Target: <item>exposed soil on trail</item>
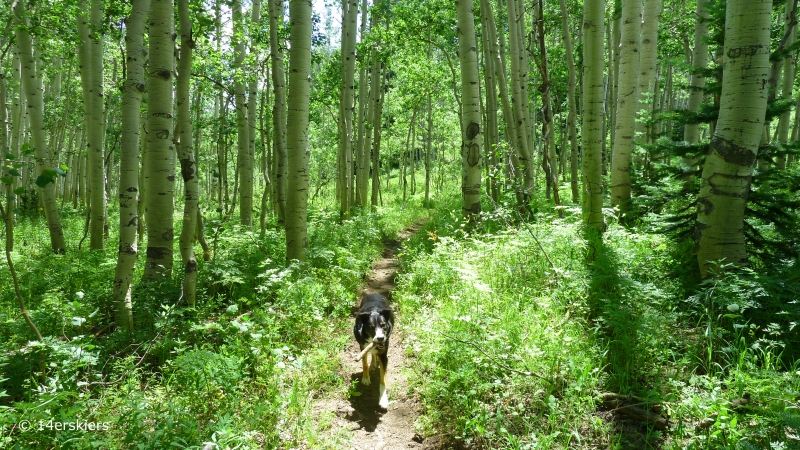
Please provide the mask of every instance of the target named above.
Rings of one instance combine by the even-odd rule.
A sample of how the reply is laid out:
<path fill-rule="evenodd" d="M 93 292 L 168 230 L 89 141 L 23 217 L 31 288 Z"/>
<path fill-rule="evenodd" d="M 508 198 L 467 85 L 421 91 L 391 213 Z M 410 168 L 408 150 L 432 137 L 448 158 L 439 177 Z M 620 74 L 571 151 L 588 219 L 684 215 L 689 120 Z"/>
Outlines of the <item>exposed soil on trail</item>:
<path fill-rule="evenodd" d="M 349 430 L 352 434 L 352 448 L 362 450 L 374 450 L 424 449 L 431 448 L 415 434 L 414 423 L 419 415 L 419 405 L 408 393 L 406 373 L 409 367 L 404 344 L 404 325 L 402 315 L 396 311 L 393 331 L 391 335 L 388 353 L 389 367 L 386 377 L 389 405 L 385 410 L 378 405 L 379 398 L 378 387 L 379 374 L 377 367 L 371 372 L 372 384 L 366 387 L 360 383 L 362 372 L 361 362 L 356 360 L 360 350 L 355 338 L 340 354 L 342 376 L 355 386 L 356 395 L 324 399 L 315 405 L 316 411 L 331 411 L 336 415 L 331 424 L 335 434 L 339 428 Z M 381 259 L 374 263 L 362 291 L 362 295 L 377 293 L 384 295 L 392 302 L 391 290 L 395 287 L 395 277 L 398 267 L 397 255 L 402 241 L 417 232 L 423 223 L 418 223 L 397 234 L 397 238 L 386 241 Z M 355 314 L 361 301 L 359 297 L 352 309 Z"/>

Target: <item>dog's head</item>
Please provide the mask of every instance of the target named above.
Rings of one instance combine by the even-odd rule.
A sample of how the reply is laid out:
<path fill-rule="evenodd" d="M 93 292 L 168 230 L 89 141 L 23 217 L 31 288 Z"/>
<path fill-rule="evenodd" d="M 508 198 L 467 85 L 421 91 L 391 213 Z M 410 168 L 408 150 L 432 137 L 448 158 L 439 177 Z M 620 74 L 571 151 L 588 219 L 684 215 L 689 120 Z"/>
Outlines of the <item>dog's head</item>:
<path fill-rule="evenodd" d="M 358 318 L 360 325 L 360 334 L 372 342 L 379 346 L 383 345 L 388 341 L 392 328 L 393 311 L 390 307 L 378 310 L 368 311 L 359 314 Z"/>

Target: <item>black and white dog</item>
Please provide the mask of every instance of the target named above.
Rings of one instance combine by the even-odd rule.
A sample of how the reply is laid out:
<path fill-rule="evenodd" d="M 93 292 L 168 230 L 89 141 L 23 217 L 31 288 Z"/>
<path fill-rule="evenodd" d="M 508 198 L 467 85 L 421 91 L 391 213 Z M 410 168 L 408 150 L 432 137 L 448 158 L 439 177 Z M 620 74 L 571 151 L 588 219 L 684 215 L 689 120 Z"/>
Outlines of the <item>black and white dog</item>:
<path fill-rule="evenodd" d="M 388 395 L 386 391 L 385 377 L 388 366 L 388 347 L 389 339 L 393 326 L 393 310 L 389 305 L 386 298 L 378 294 L 371 294 L 363 297 L 354 327 L 354 335 L 359 344 L 362 351 L 372 342 L 373 347 L 362 356 L 362 383 L 370 386 L 370 368 L 376 366 L 376 359 L 380 367 L 379 406 L 383 408 L 388 408 Z M 369 367 L 367 361 L 369 354 L 372 354 L 372 361 Z"/>

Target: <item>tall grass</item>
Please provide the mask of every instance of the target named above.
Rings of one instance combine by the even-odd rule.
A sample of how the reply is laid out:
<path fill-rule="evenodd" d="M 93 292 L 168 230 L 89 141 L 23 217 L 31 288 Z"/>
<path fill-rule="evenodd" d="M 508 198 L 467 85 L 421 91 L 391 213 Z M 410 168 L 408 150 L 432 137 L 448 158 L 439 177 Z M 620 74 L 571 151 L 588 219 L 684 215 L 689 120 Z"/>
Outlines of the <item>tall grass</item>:
<path fill-rule="evenodd" d="M 583 234 L 579 211 L 568 209 L 564 220 L 544 210 L 530 224 L 522 224 L 502 206 L 486 214 L 480 229 L 470 230 L 452 213 L 458 200 L 454 196 L 404 249 L 406 269 L 395 297 L 402 307 L 410 353 L 415 361 L 411 382 L 425 409 L 417 425 L 423 434 L 446 436 L 453 445 L 469 444 L 484 448 L 737 448 L 749 445 L 758 448 L 783 448 L 780 443 L 797 444 L 799 364 L 781 357 L 782 345 L 793 340 L 790 321 L 774 317 L 777 335 L 771 336 L 755 324 L 755 298 L 775 293 L 765 278 L 731 274 L 712 286 L 698 283 L 689 247 L 641 230 L 621 228 L 610 216 L 610 227 L 602 238 Z M 664 432 L 604 409 L 597 395 L 603 392 L 631 394 L 662 404 L 671 426 Z M 756 405 L 734 409 L 731 402 L 748 392 Z M 700 426 L 705 418 L 713 418 L 711 427 Z M 787 311 L 785 317 L 799 317 Z"/>
<path fill-rule="evenodd" d="M 265 234 L 225 221 L 213 212 L 207 215 L 205 235 L 213 249 L 211 261 L 199 261 L 198 308 L 190 309 L 180 302 L 180 263 L 175 264 L 173 280 L 155 284 L 136 283 L 133 302 L 136 330 L 133 336 L 106 327 L 113 319 L 110 297 L 116 257 L 115 228 L 104 251 L 77 250 L 84 220 L 80 212 L 65 211 L 63 217 L 70 248 L 66 255 L 51 255 L 44 224 L 37 217 L 19 219 L 14 257 L 28 307 L 45 337 L 44 342 L 30 342 L 32 337 L 18 316 L 6 266 L 0 269 L 0 358 L 0 448 L 18 444 L 22 448 L 125 448 L 160 449 L 173 447 L 270 448 L 306 445 L 315 448 L 335 448 L 346 445 L 346 436 L 322 442 L 319 419 L 311 413 L 311 400 L 347 384 L 339 369 L 338 355 L 352 337 L 345 327 L 364 275 L 381 252 L 384 240 L 425 215 L 418 197 L 406 203 L 396 201 L 391 189 L 375 212 L 362 212 L 343 222 L 331 211 L 313 204 L 309 212 L 309 262 L 285 265 L 284 234 L 273 221 Z M 98 433 L 58 428 L 57 422 L 102 422 L 106 429 Z M 44 356 L 47 368 L 44 378 L 37 375 L 39 357 Z M 22 422 L 36 425 L 36 431 L 20 429 Z M 176 213 L 176 230 L 182 218 Z M 139 272 L 145 255 L 141 250 Z"/>

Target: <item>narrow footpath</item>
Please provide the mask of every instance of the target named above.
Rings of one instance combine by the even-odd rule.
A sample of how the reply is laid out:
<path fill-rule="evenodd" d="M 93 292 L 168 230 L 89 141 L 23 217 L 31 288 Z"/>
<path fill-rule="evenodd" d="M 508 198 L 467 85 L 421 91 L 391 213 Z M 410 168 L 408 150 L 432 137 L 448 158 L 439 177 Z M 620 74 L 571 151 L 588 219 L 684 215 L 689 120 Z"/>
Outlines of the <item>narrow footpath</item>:
<path fill-rule="evenodd" d="M 316 404 L 315 409 L 331 411 L 336 415 L 332 424 L 334 428 L 345 429 L 352 433 L 352 448 L 360 450 L 380 450 L 423 449 L 427 448 L 415 434 L 414 423 L 419 415 L 419 405 L 409 396 L 406 375 L 409 366 L 404 343 L 404 326 L 402 313 L 395 308 L 395 322 L 389 345 L 389 367 L 386 379 L 390 402 L 387 411 L 379 407 L 378 382 L 365 386 L 361 384 L 361 362 L 356 360 L 360 350 L 354 338 L 339 356 L 342 366 L 342 376 L 355 386 L 356 395 L 326 399 Z M 395 286 L 395 277 L 398 267 L 397 255 L 402 241 L 415 233 L 423 224 L 418 223 L 397 234 L 397 238 L 386 241 L 382 258 L 374 263 L 362 291 L 362 296 L 373 293 L 384 295 L 392 303 L 392 290 Z M 360 296 L 353 308 L 353 313 L 357 312 L 360 302 Z M 377 380 L 378 376 L 376 368 L 372 379 Z"/>

